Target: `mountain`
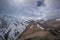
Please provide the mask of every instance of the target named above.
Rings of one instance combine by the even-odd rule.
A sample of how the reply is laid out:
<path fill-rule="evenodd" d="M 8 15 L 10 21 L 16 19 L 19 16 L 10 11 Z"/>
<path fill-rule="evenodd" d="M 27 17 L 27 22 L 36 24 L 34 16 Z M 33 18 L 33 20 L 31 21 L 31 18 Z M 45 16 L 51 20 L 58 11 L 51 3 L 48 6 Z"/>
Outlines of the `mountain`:
<path fill-rule="evenodd" d="M 1 18 L 0 19 L 0 40 L 5 40 L 4 35 L 5 35 L 5 31 L 8 27 L 8 22 L 5 20 Z"/>
<path fill-rule="evenodd" d="M 18 38 L 19 35 L 25 30 L 26 26 L 28 25 L 28 22 L 21 19 L 18 19 L 13 17 L 5 15 L 0 17 L 0 29 L 6 31 L 4 32 L 4 36 L 5 34 L 8 34 L 8 32 L 9 32 L 9 35 L 8 35 L 9 37 L 7 38 L 9 40 L 9 38 L 11 38 L 11 40 L 13 40 L 14 39 L 15 40 L 16 38 Z M 1 34 L 3 31 L 0 32 Z M 6 29 L 5 28 L 6 28 Z M 5 30 L 4 29 L 5 29 Z M 9 31 L 10 31 L 10 32 Z M 2 35 L 1 35 L 2 36 Z M 4 37 L 3 38 L 4 38 Z"/>
<path fill-rule="evenodd" d="M 60 38 L 59 34 L 60 36 L 60 25 L 59 27 L 60 23 L 60 19 L 50 19 L 52 20 L 43 21 L 42 19 L 43 22 L 40 21 L 42 20 L 38 20 L 36 21 L 32 20 L 30 21 L 28 26 L 27 26 L 25 30 L 21 35 L 22 36 L 19 36 L 17 40 L 59 40 Z"/>
<path fill-rule="evenodd" d="M 60 24 L 60 19 L 53 19 L 45 21 L 43 20 L 27 20 L 27 21 L 22 19 L 18 19 L 14 17 L 5 15 L 3 16 L 1 16 L 0 19 L 0 39 L 3 40 L 38 40 L 42 39 L 43 40 L 47 39 L 48 40 L 48 39 L 53 40 L 51 39 L 55 40 L 56 36 L 57 38 L 56 40 L 60 38 L 58 37 L 57 36 L 60 35 L 60 26 L 59 28 Z M 3 34 L 3 35 L 2 36 L 2 34 Z M 53 37 L 54 37 L 54 38 L 53 39 Z"/>

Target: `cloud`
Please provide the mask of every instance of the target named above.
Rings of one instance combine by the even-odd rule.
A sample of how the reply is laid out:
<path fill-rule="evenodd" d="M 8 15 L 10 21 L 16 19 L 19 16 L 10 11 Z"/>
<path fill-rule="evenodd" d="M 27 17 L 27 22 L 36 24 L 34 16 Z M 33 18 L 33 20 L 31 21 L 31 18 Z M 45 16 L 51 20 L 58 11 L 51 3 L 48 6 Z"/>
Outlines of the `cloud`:
<path fill-rule="evenodd" d="M 56 18 L 60 17 L 60 7 L 59 3 L 60 5 L 60 0 L 44 0 L 43 4 L 40 4 L 42 5 L 38 7 L 37 5 L 37 1 L 42 1 L 40 0 L 0 0 L 0 15 L 3 14 L 1 15 L 6 15 L 4 14 L 11 16 L 13 16 L 19 18 L 24 18 L 22 17 L 29 19 L 41 19 L 41 18 L 45 20 L 46 19 L 55 18 L 58 17 Z M 44 7 L 42 6 L 45 5 Z"/>
<path fill-rule="evenodd" d="M 17 6 L 30 6 L 35 4 L 37 0 L 8 0 L 8 1 L 11 5 L 19 7 Z"/>
<path fill-rule="evenodd" d="M 5 0 L 2 1 L 0 6 L 2 6 L 0 8 L 1 8 L 3 9 L 1 9 L 0 9 L 1 11 L 0 10 L 0 14 L 6 15 L 5 14 L 19 18 L 23 17 L 24 16 L 28 18 L 29 17 L 36 17 L 40 15 L 38 15 L 39 13 L 37 11 L 36 7 L 37 3 L 37 0 L 23 0 L 25 1 L 21 3 L 21 1 L 15 0 L 6 0 L 4 1 Z"/>
<path fill-rule="evenodd" d="M 59 3 L 60 5 L 60 0 L 46 0 L 43 2 L 47 5 L 46 6 L 41 8 L 40 11 L 43 11 L 41 12 L 47 16 L 45 17 L 44 18 L 44 19 L 48 19 L 59 18 L 60 16 L 59 17 L 60 13 L 60 7 Z"/>

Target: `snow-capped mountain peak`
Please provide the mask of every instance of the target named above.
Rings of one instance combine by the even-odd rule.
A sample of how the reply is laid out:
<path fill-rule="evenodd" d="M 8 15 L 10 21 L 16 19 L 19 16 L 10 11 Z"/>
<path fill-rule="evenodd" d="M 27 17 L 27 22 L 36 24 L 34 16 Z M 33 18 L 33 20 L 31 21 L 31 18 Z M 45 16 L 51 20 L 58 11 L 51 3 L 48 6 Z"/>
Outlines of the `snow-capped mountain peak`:
<path fill-rule="evenodd" d="M 9 32 L 9 35 L 8 36 L 9 36 L 9 38 L 8 39 L 9 40 L 9 38 L 11 38 L 11 40 L 13 40 L 12 37 L 14 38 L 14 40 L 15 40 L 16 38 L 18 38 L 19 35 L 23 32 L 28 24 L 28 22 L 21 19 L 13 18 L 15 17 L 7 16 L 7 15 L 2 16 L 0 20 L 0 26 L 2 22 L 4 23 L 3 20 L 7 21 L 8 22 L 7 25 L 10 25 L 7 27 L 7 29 L 5 29 L 6 30 L 4 34 L 7 34 Z M 2 18 L 3 20 L 1 20 Z M 3 26 L 4 24 L 2 24 Z M 2 29 L 2 30 L 4 30 Z M 2 22 L 1 22 L 2 21 Z M 6 23 L 5 24 L 6 24 Z M 10 31 L 10 32 L 9 31 Z"/>

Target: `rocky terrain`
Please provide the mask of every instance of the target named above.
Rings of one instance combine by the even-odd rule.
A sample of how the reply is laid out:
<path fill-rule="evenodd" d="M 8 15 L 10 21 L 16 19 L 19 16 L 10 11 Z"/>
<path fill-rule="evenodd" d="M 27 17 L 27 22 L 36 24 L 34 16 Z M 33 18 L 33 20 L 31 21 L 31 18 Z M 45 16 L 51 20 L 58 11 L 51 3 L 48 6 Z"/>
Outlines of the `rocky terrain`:
<path fill-rule="evenodd" d="M 29 22 L 21 20 L 20 20 L 13 17 L 4 15 L 5 16 L 0 17 L 0 40 L 16 40 L 19 36 L 25 29 L 28 24 L 27 23 Z M 2 36 L 2 34 L 3 34 L 3 35 Z"/>
<path fill-rule="evenodd" d="M 30 20 L 24 21 L 26 20 L 17 19 L 13 17 L 7 16 L 6 15 L 1 17 L 0 18 L 0 40 L 60 40 L 60 19 L 53 19 L 45 21 L 43 20 Z"/>
<path fill-rule="evenodd" d="M 30 25 L 29 23 L 28 27 L 26 27 L 26 30 L 20 35 L 22 36 L 19 36 L 18 40 L 60 40 L 60 20 L 58 19 L 50 19 L 52 20 L 48 20 L 43 22 L 37 23 L 40 21 L 30 21 Z"/>

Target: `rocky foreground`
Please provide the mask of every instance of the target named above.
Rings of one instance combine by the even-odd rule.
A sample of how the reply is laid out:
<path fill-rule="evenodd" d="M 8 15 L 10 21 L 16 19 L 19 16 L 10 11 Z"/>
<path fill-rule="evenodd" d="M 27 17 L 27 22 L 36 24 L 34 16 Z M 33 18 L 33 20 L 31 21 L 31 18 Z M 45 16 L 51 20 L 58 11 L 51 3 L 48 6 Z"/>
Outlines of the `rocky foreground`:
<path fill-rule="evenodd" d="M 54 19 L 46 21 L 45 20 L 42 24 L 41 21 L 39 24 L 39 21 L 30 21 L 30 25 L 29 23 L 28 27 L 26 27 L 26 30 L 20 35 L 22 36 L 18 36 L 20 37 L 16 40 L 60 40 L 60 20 L 58 19 Z"/>

